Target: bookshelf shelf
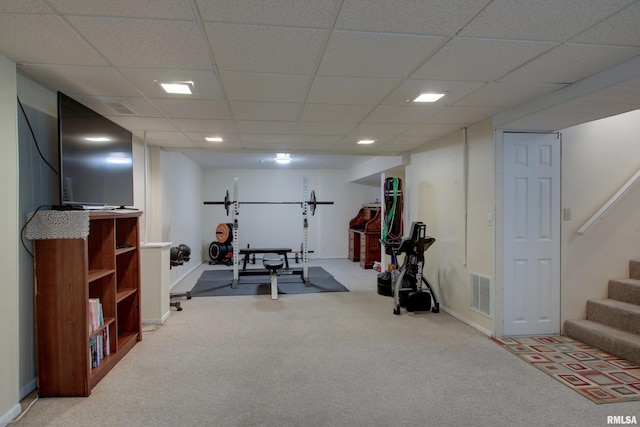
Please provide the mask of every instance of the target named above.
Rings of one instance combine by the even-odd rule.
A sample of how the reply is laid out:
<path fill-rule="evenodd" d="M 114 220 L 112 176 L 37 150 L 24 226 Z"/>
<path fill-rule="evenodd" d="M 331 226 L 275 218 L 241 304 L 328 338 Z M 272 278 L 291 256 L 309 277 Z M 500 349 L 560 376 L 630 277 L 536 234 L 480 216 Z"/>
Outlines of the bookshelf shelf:
<path fill-rule="evenodd" d="M 88 282 L 92 282 L 109 275 L 115 273 L 115 272 L 114 268 L 110 270 L 91 270 L 89 271 L 87 280 Z"/>
<path fill-rule="evenodd" d="M 136 294 L 137 290 L 135 289 L 129 289 L 122 291 L 118 292 L 116 298 L 116 302 L 119 303 L 128 297 Z"/>
<path fill-rule="evenodd" d="M 141 212 L 90 212 L 89 236 L 84 239 L 48 239 L 34 240 L 34 273 L 35 295 L 36 350 L 39 395 L 43 397 L 64 396 L 88 396 L 95 385 L 142 339 L 140 305 L 139 231 L 138 222 Z M 90 327 L 91 309 L 89 299 L 99 299 L 103 322 L 92 331 Z M 102 353 L 96 362 L 94 358 L 96 346 Z"/>

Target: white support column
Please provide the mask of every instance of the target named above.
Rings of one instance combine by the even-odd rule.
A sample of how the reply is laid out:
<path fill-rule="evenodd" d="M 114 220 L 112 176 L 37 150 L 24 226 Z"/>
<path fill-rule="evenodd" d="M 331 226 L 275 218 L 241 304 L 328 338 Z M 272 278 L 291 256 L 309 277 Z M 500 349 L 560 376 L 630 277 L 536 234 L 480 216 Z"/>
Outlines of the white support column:
<path fill-rule="evenodd" d="M 238 217 L 239 213 L 238 192 L 238 176 L 234 180 L 233 205 L 233 237 L 232 241 L 233 251 L 233 277 L 232 288 L 237 288 L 239 281 L 239 230 Z"/>
<path fill-rule="evenodd" d="M 309 199 L 308 192 L 308 181 L 305 176 L 303 179 L 303 243 L 303 252 L 302 256 L 303 266 L 303 279 L 306 285 L 310 286 L 309 280 L 308 263 L 308 203 Z"/>

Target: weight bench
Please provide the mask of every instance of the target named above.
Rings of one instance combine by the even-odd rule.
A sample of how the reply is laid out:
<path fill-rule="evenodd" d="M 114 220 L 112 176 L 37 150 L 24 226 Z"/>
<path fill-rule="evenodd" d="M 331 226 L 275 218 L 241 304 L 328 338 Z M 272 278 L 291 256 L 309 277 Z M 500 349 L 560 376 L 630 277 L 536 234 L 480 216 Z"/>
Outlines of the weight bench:
<path fill-rule="evenodd" d="M 278 299 L 278 286 L 277 282 L 278 270 L 284 266 L 283 258 L 280 254 L 276 253 L 265 253 L 262 258 L 263 266 L 269 271 L 271 283 L 271 296 L 272 300 Z"/>
<path fill-rule="evenodd" d="M 245 270 L 248 263 L 250 255 L 255 254 L 274 254 L 281 255 L 284 259 L 285 268 L 289 270 L 289 264 L 287 256 L 287 252 L 292 252 L 291 248 L 249 248 L 242 248 L 239 250 L 239 254 L 244 256 L 242 269 Z"/>

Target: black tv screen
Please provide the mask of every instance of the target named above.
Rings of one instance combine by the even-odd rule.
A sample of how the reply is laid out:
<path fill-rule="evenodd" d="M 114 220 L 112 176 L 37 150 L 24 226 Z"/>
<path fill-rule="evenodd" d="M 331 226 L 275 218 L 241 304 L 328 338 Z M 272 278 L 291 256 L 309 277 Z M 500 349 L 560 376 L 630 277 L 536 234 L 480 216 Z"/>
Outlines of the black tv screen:
<path fill-rule="evenodd" d="M 96 206 L 119 207 L 133 206 L 133 172 L 132 149 L 132 133 L 103 116 L 66 95 L 58 91 L 58 110 L 60 169 L 60 195 L 62 204 L 83 205 L 87 207 Z"/>

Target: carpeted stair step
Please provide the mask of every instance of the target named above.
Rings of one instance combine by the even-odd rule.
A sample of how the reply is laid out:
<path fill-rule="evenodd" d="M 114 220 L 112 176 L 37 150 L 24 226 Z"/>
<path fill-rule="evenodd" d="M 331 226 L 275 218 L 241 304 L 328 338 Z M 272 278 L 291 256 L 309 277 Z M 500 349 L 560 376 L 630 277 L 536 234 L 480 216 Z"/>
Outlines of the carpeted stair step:
<path fill-rule="evenodd" d="M 634 363 L 640 365 L 640 335 L 638 335 L 605 325 L 589 320 L 567 320 L 564 324 L 564 331 L 565 335 L 609 353 Z"/>
<path fill-rule="evenodd" d="M 635 260 L 630 260 L 629 265 L 629 277 L 633 279 L 640 280 L 640 259 L 633 259 Z"/>
<path fill-rule="evenodd" d="M 626 279 L 623 278 L 619 279 L 610 279 L 608 283 L 608 298 L 633 304 L 640 305 L 640 279 Z"/>
<path fill-rule="evenodd" d="M 591 300 L 587 301 L 586 316 L 588 320 L 604 324 L 628 332 L 636 334 L 640 334 L 640 306 L 612 299 L 603 299 L 601 300 Z"/>

